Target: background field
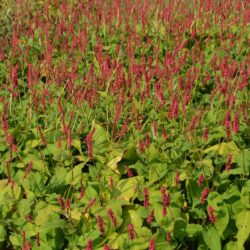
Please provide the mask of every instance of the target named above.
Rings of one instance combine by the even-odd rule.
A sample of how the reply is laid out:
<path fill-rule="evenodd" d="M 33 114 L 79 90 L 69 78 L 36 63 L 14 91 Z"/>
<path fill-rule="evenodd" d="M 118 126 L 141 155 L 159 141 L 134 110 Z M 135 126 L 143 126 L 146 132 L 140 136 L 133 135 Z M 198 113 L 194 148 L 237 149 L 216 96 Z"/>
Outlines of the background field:
<path fill-rule="evenodd" d="M 196 1 L 132 0 L 109 1 L 95 0 L 51 0 L 37 1 L 25 0 L 11 1 L 2 0 L 0 6 L 0 113 L 1 117 L 0 142 L 0 249 L 42 249 L 46 250 L 67 249 L 99 250 L 104 249 L 158 250 L 183 249 L 240 250 L 249 248 L 250 218 L 250 137 L 249 114 L 250 106 L 249 67 L 250 7 L 248 1 L 232 0 L 217 1 L 213 0 Z"/>

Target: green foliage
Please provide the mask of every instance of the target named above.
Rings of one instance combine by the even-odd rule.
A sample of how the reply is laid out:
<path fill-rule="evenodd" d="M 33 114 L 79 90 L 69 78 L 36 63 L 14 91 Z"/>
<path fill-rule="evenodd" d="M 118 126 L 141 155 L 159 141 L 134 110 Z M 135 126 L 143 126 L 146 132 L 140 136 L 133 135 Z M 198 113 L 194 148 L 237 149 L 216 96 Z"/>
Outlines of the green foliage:
<path fill-rule="evenodd" d="M 30 250 L 29 242 L 34 250 L 68 250 L 89 249 L 103 250 L 105 245 L 114 250 L 165 250 L 178 249 L 221 250 L 248 249 L 250 242 L 250 184 L 249 73 L 248 56 L 249 25 L 246 21 L 248 15 L 244 1 L 194 1 L 53 1 L 5 1 L 0 2 L 0 114 L 1 118 L 0 137 L 0 249 Z"/>

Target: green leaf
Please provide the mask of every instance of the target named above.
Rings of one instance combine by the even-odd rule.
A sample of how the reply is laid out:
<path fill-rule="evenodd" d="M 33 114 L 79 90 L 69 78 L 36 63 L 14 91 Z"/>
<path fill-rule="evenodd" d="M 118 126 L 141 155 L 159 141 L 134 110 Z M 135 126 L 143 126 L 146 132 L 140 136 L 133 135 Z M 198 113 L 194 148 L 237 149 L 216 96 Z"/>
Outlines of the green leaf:
<path fill-rule="evenodd" d="M 117 151 L 113 151 L 111 152 L 116 152 L 111 155 L 109 160 L 107 164 L 108 168 L 112 169 L 115 173 L 120 174 L 120 173 L 117 168 L 117 165 L 121 160 L 123 156 L 123 152 L 116 150 Z"/>
<path fill-rule="evenodd" d="M 46 223 L 42 224 L 42 225 L 40 228 L 41 233 L 43 231 L 48 231 L 52 229 L 59 228 L 63 228 L 66 224 L 65 220 L 61 219 L 55 219 L 57 220 L 52 220 Z"/>
<path fill-rule="evenodd" d="M 236 234 L 237 241 L 237 245 L 239 248 L 243 247 L 243 246 L 245 242 L 249 237 L 250 233 L 250 211 L 248 210 L 244 210 L 239 213 L 236 218 L 236 225 L 238 229 L 237 236 Z"/>
<path fill-rule="evenodd" d="M 245 150 L 247 149 L 240 151 L 240 154 L 236 155 L 233 159 L 233 161 L 237 163 L 241 172 L 240 174 L 245 174 L 249 173 L 250 169 L 250 150 Z"/>
<path fill-rule="evenodd" d="M 42 202 L 36 206 L 36 213 L 37 213 L 36 217 L 34 221 L 37 226 L 41 226 L 49 224 L 48 221 L 49 221 L 60 218 L 59 217 L 59 212 L 60 214 L 61 210 L 59 207 L 51 205 L 48 205 L 44 202 Z"/>
<path fill-rule="evenodd" d="M 198 224 L 187 224 L 186 228 L 186 232 L 189 238 L 190 237 L 195 237 L 199 235 L 202 231 L 202 226 Z"/>
<path fill-rule="evenodd" d="M 214 168 L 213 163 L 211 159 L 204 159 L 199 163 L 201 163 L 203 167 L 202 167 L 204 170 L 206 176 L 212 176 L 214 172 Z"/>
<path fill-rule="evenodd" d="M 182 241 L 185 237 L 191 237 L 189 238 L 197 237 L 202 231 L 202 226 L 198 224 L 189 224 L 184 220 L 180 219 L 176 221 L 174 225 L 174 231 L 173 229 L 174 235 L 177 239 L 178 239 Z"/>
<path fill-rule="evenodd" d="M 215 227 L 217 230 L 221 238 L 222 236 L 223 238 L 223 233 L 227 227 L 229 222 L 229 213 L 227 208 L 225 204 L 221 205 L 223 206 L 218 207 L 220 208 L 216 211 L 216 220 Z"/>
<path fill-rule="evenodd" d="M 176 221 L 175 221 L 174 225 L 174 229 L 173 230 L 174 236 L 175 238 L 181 240 L 179 241 L 183 241 L 183 240 L 187 235 L 186 229 L 187 225 L 187 222 L 184 220 L 180 219 Z"/>
<path fill-rule="evenodd" d="M 20 216 L 24 217 L 28 215 L 30 213 L 32 204 L 33 204 L 33 201 L 31 200 L 23 199 L 19 201 L 17 205 L 18 211 L 20 215 Z"/>
<path fill-rule="evenodd" d="M 206 230 L 203 230 L 202 232 L 203 238 L 208 248 L 212 250 L 221 250 L 221 241 L 219 235 L 217 231 L 214 227 L 211 227 Z"/>
<path fill-rule="evenodd" d="M 137 211 L 133 209 L 125 208 L 123 212 L 123 215 L 124 219 L 121 231 L 126 232 L 127 232 L 127 225 L 129 224 L 133 224 L 136 232 L 138 231 L 139 232 L 142 226 L 143 221 L 142 219 L 139 215 Z"/>
<path fill-rule="evenodd" d="M 82 173 L 82 169 L 84 166 L 84 164 L 80 164 L 76 166 L 71 170 L 67 173 L 65 180 L 66 184 L 75 185 L 79 183 L 80 183 Z"/>
<path fill-rule="evenodd" d="M 130 242 L 131 246 L 132 247 L 128 249 L 132 249 L 137 250 L 143 249 L 147 249 L 149 245 L 149 242 L 146 241 L 144 237 L 138 237 L 137 239 L 137 237 L 132 241 L 134 242 Z"/>
<path fill-rule="evenodd" d="M 241 194 L 240 195 L 242 203 L 248 208 L 250 208 L 250 181 L 247 181 L 243 187 L 241 191 Z"/>
<path fill-rule="evenodd" d="M 229 204 L 232 204 L 234 201 L 239 199 L 240 195 L 239 189 L 237 185 L 232 185 L 232 186 L 228 188 L 226 192 L 223 193 L 222 198 L 225 201 Z"/>
<path fill-rule="evenodd" d="M 9 239 L 12 245 L 15 246 L 21 246 L 22 244 L 22 238 L 20 234 L 19 235 L 14 233 L 10 235 Z"/>
<path fill-rule="evenodd" d="M 236 244 L 238 243 L 234 241 L 231 241 L 227 243 L 223 250 L 237 250 L 235 249 L 240 250 L 244 250 L 246 249 L 242 246 L 243 247 L 240 247 Z"/>
<path fill-rule="evenodd" d="M 221 204 L 223 203 L 222 197 L 223 196 L 216 192 L 210 192 L 207 198 L 208 203 L 214 207 L 216 208 L 217 207 Z"/>
<path fill-rule="evenodd" d="M 205 149 L 204 152 L 205 154 L 211 152 L 216 152 L 220 155 L 226 155 L 230 153 L 234 156 L 234 155 L 238 155 L 240 152 L 239 148 L 237 146 L 234 141 L 231 141 L 227 143 L 223 142 L 210 147 Z"/>
<path fill-rule="evenodd" d="M 110 248 L 116 250 L 121 249 L 125 249 L 123 248 L 124 242 L 126 240 L 127 236 L 127 234 L 119 234 L 115 232 L 116 233 L 113 233 L 109 239 L 109 244 Z"/>
<path fill-rule="evenodd" d="M 3 224 L 0 224 L 0 242 L 1 242 L 5 241 L 7 234 Z"/>
<path fill-rule="evenodd" d="M 81 141 L 79 139 L 76 139 L 72 140 L 72 146 L 73 146 L 79 151 L 82 156 L 83 154 L 81 145 Z"/>
<path fill-rule="evenodd" d="M 104 129 L 99 125 L 95 123 L 93 123 L 92 128 L 93 131 L 94 129 L 93 140 L 93 154 L 96 155 L 102 155 L 108 152 L 108 136 Z"/>
<path fill-rule="evenodd" d="M 151 184 L 162 179 L 167 173 L 168 172 L 168 168 L 167 168 L 166 164 L 160 163 L 153 163 L 149 165 L 149 181 Z"/>
<path fill-rule="evenodd" d="M 159 162 L 160 158 L 160 154 L 158 150 L 156 148 L 154 143 L 151 143 L 150 147 L 146 150 L 146 154 L 149 162 Z"/>
<path fill-rule="evenodd" d="M 196 181 L 192 180 L 187 180 L 186 183 L 187 193 L 188 199 L 190 204 L 192 204 L 192 208 L 193 208 L 198 204 L 200 204 L 200 198 L 202 190 L 202 188 L 198 186 Z"/>
<path fill-rule="evenodd" d="M 120 199 L 128 201 L 132 198 L 136 198 L 137 193 L 138 191 L 139 183 L 142 182 L 143 178 L 144 177 L 139 176 L 137 177 L 133 177 L 126 179 L 119 180 L 115 187 L 114 194 L 116 197 L 116 199 Z"/>

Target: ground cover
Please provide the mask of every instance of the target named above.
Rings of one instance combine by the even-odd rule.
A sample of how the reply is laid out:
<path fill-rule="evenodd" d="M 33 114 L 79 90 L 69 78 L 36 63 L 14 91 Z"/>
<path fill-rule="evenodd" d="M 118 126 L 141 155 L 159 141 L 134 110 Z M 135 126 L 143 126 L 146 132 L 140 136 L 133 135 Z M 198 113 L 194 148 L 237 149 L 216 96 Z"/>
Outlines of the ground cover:
<path fill-rule="evenodd" d="M 0 113 L 1 117 L 0 140 L 0 249 L 69 249 L 106 250 L 110 249 L 153 250 L 184 249 L 239 250 L 249 248 L 250 218 L 250 189 L 249 172 L 250 168 L 249 83 L 249 33 L 250 8 L 246 1 L 234 0 L 175 1 L 125 0 L 116 1 L 46 0 L 42 1 L 20 0 L 2 2 L 0 37 Z"/>

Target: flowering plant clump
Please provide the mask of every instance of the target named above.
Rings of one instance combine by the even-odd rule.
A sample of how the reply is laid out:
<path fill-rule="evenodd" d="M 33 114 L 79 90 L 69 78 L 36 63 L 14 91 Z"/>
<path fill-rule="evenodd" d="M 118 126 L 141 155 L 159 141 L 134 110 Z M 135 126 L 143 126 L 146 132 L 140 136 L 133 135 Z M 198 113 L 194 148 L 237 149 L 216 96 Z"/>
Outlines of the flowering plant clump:
<path fill-rule="evenodd" d="M 249 179 L 250 161 L 250 83 L 249 48 L 250 21 L 248 1 L 236 0 L 204 0 L 200 1 L 160 0 L 122 0 L 118 1 L 100 0 L 8 0 L 0 4 L 0 199 L 0 249 L 93 250 L 153 250 L 190 249 L 235 250 L 250 249 L 250 183 Z"/>

